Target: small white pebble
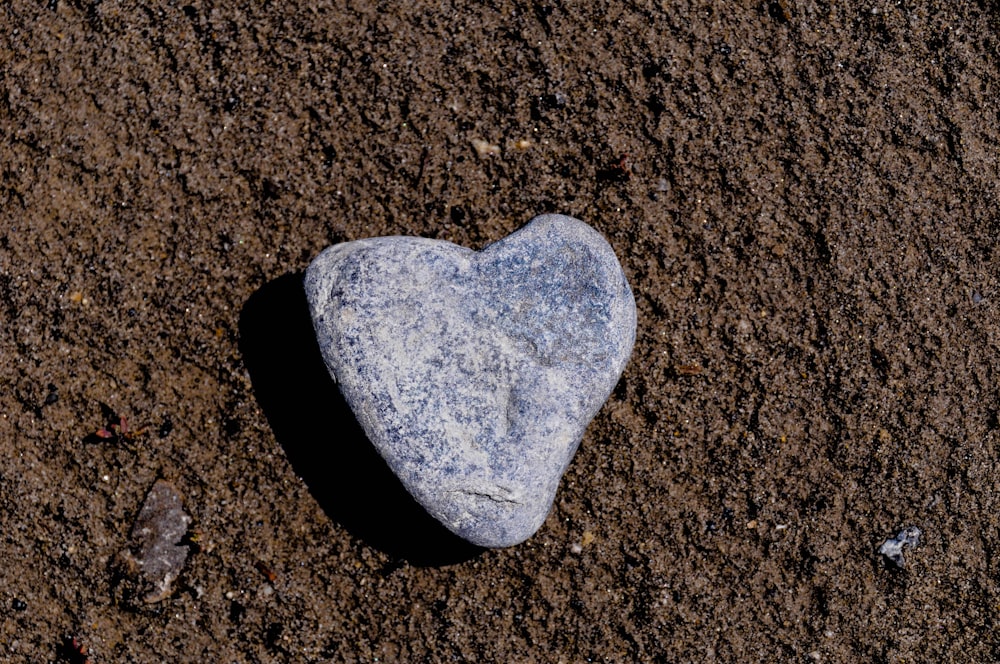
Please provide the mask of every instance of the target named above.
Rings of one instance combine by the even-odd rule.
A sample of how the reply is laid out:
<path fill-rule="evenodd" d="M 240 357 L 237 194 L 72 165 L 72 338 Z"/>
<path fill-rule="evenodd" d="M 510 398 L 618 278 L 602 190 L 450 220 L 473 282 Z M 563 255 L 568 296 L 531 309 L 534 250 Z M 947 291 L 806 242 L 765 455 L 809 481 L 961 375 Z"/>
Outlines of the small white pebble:
<path fill-rule="evenodd" d="M 922 535 L 922 531 L 916 526 L 910 526 L 901 531 L 896 538 L 892 538 L 885 541 L 879 548 L 878 553 L 885 557 L 899 568 L 904 568 L 903 548 L 906 547 L 913 548 L 919 545 L 920 539 Z"/>

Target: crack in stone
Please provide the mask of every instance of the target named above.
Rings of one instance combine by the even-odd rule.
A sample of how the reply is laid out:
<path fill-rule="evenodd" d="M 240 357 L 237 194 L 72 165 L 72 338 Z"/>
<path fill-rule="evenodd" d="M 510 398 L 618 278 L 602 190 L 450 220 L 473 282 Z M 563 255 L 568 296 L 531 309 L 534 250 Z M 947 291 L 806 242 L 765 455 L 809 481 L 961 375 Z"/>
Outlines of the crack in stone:
<path fill-rule="evenodd" d="M 478 491 L 467 489 L 457 489 L 446 492 L 449 493 L 459 493 L 471 496 L 486 498 L 498 503 L 509 503 L 517 505 L 525 504 L 523 502 L 515 499 L 489 493 L 485 491 Z"/>

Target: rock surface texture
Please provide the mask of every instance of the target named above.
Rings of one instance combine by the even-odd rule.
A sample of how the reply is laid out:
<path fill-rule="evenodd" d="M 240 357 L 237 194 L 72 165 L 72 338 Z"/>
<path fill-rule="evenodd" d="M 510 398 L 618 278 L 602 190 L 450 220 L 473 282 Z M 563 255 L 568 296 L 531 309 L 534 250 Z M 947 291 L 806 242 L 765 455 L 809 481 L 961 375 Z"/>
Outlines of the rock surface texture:
<path fill-rule="evenodd" d="M 414 498 L 454 533 L 480 546 L 509 546 L 527 539 L 540 527 L 550 509 L 559 481 L 590 422 L 614 387 L 630 355 L 635 337 L 636 313 L 633 296 L 614 251 L 601 235 L 580 220 L 559 215 L 542 215 L 508 237 L 478 252 L 443 241 L 409 237 L 382 237 L 339 244 L 325 250 L 307 269 L 305 288 L 324 361 L 368 437 Z"/>

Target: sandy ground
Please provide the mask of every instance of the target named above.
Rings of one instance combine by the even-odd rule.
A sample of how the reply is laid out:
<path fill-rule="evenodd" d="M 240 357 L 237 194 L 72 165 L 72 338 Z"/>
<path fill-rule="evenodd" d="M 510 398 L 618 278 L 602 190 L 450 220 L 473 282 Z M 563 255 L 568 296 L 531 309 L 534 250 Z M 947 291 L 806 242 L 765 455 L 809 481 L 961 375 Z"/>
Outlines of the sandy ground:
<path fill-rule="evenodd" d="M 1000 6 L 995 1 L 838 3 L 779 0 L 748 3 L 433 3 L 15 0 L 0 4 L 0 660 L 15 662 L 631 662 L 979 662 L 1000 660 L 1000 389 L 1000 204 Z M 385 234 L 423 235 L 481 248 L 546 210 L 572 214 L 597 227 L 615 247 L 637 297 L 639 329 L 635 353 L 617 389 L 589 429 L 543 528 L 523 546 L 479 552 L 451 539 L 409 502 L 368 447 L 318 361 L 299 285 L 303 268 L 330 243 Z M 169 597 L 148 605 L 133 593 L 120 563 L 145 496 L 160 477 L 176 488 L 191 519 L 186 561 Z M 881 542 L 913 524 L 924 533 L 899 570 L 876 553 Z"/>

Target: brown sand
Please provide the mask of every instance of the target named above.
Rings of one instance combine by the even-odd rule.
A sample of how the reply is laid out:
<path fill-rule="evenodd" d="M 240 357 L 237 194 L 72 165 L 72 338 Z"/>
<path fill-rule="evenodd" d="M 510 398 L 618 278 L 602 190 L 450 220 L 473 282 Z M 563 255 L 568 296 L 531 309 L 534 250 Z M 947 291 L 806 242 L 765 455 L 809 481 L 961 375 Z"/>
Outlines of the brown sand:
<path fill-rule="evenodd" d="M 614 3 L 417 3 L 74 0 L 16 0 L 0 3 L 0 505 L 1 513 L 0 660 L 18 662 L 295 662 L 346 661 L 979 662 L 1000 660 L 1000 431 L 1000 252 L 1000 35 L 1000 4 L 982 2 L 894 2 Z M 329 243 L 384 234 L 423 235 L 481 248 L 546 210 L 576 215 L 603 231 L 618 253 L 638 299 L 639 331 L 635 353 L 617 390 L 589 429 L 541 532 L 520 547 L 484 552 L 463 548 L 424 521 L 365 446 L 312 347 L 296 275 Z M 121 599 L 115 565 L 144 497 L 158 477 L 177 486 L 193 519 L 191 553 L 171 597 L 152 606 Z M 924 538 L 899 571 L 879 560 L 877 545 L 909 524 L 923 528 Z M 100 403 L 127 417 L 133 436 L 92 437 L 108 421 Z M 477 155 L 476 140 L 498 146 L 498 154 Z"/>

